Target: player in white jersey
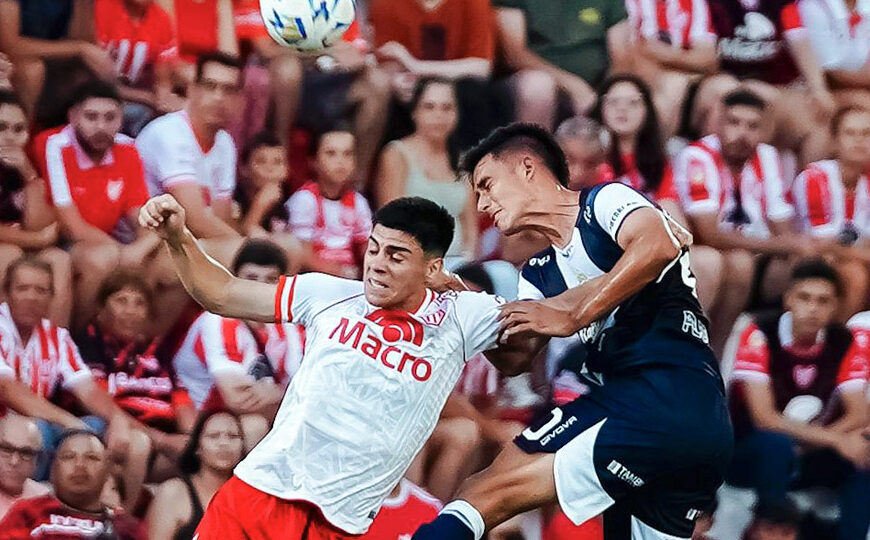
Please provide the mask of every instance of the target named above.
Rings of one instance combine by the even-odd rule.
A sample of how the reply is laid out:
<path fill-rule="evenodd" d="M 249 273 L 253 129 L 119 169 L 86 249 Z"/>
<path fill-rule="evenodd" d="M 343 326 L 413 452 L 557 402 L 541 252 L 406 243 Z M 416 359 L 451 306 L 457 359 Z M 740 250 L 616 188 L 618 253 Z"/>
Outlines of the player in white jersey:
<path fill-rule="evenodd" d="M 500 303 L 494 296 L 466 291 L 437 294 L 425 285 L 444 287 L 443 257 L 452 240 L 454 224 L 446 210 L 426 199 L 406 198 L 391 202 L 377 212 L 365 257 L 362 283 L 315 273 L 288 277 L 273 285 L 236 279 L 204 254 L 184 223 L 184 211 L 170 195 L 151 199 L 141 212 L 140 223 L 156 231 L 167 243 L 181 279 L 193 296 L 208 310 L 230 317 L 277 322 L 292 321 L 306 326 L 307 346 L 301 367 L 292 380 L 271 431 L 236 469 L 236 476 L 217 493 L 197 530 L 199 540 L 268 539 L 338 539 L 366 532 L 380 507 L 435 427 L 439 414 L 467 359 L 484 350 L 492 362 L 511 375 L 524 368 L 530 355 L 523 342 L 496 345 L 499 328 Z"/>

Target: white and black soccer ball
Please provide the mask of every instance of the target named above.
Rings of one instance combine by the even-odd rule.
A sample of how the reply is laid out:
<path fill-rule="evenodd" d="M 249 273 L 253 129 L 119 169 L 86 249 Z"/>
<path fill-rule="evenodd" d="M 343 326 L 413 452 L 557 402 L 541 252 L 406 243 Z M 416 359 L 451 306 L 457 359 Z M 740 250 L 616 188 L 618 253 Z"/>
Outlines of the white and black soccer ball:
<path fill-rule="evenodd" d="M 260 10 L 266 27 L 271 37 L 280 45 L 301 50 L 315 50 L 327 47 L 337 42 L 354 21 L 355 13 L 355 0 L 260 0 Z"/>

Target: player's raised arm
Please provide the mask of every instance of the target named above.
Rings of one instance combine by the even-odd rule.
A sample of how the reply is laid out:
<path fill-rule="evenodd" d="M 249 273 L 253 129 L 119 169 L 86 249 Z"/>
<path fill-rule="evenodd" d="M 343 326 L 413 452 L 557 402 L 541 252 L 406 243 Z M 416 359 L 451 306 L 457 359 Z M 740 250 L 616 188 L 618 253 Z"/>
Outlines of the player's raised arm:
<path fill-rule="evenodd" d="M 141 226 L 156 232 L 167 245 L 177 272 L 185 288 L 194 299 L 208 311 L 228 317 L 269 322 L 274 321 L 275 311 L 274 302 L 277 285 L 237 279 L 224 267 L 205 253 L 194 236 L 185 225 L 185 213 L 183 207 L 170 195 L 162 195 L 151 199 L 141 209 L 139 219 Z"/>

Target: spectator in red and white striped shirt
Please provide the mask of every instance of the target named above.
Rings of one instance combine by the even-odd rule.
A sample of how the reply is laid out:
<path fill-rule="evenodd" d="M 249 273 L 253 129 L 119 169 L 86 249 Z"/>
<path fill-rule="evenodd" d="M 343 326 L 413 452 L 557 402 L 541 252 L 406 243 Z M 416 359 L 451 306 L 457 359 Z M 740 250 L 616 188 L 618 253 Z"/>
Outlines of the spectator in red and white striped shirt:
<path fill-rule="evenodd" d="M 146 474 L 151 443 L 145 432 L 145 428 L 116 405 L 109 394 L 98 386 L 91 373 L 80 357 L 78 349 L 66 329 L 58 327 L 45 318 L 52 295 L 52 278 L 50 265 L 36 259 L 23 258 L 13 263 L 7 272 L 3 288 L 8 302 L 0 304 L 0 378 L 14 378 L 29 389 L 29 396 L 17 395 L 11 401 L 18 403 L 17 412 L 38 418 L 46 450 L 53 451 L 65 427 L 80 427 L 82 423 L 70 420 L 68 414 L 61 412 L 51 403 L 57 399 L 61 390 L 68 390 L 92 416 L 82 420 L 97 432 L 106 431 L 112 455 L 125 461 L 125 483 L 128 488 L 127 505 L 135 502 Z M 62 425 L 54 424 L 58 420 L 63 421 Z"/>
<path fill-rule="evenodd" d="M 113 86 L 95 82 L 77 89 L 68 117 L 69 125 L 42 133 L 34 140 L 34 152 L 64 236 L 72 245 L 71 253 L 74 270 L 77 276 L 74 322 L 77 328 L 87 324 L 95 310 L 96 294 L 105 278 L 120 265 L 142 270 L 160 245 L 155 235 L 129 225 L 124 219 L 136 224 L 139 208 L 148 198 L 142 163 L 133 140 L 119 133 L 122 117 L 120 96 Z"/>
<path fill-rule="evenodd" d="M 707 77 L 715 73 L 718 67 L 716 55 L 716 35 L 713 29 L 707 0 L 626 0 L 629 24 L 634 42 L 636 68 L 639 74 L 652 83 L 658 111 L 663 122 L 663 130 L 668 135 L 675 134 L 681 117 L 680 112 L 691 85 L 708 86 Z"/>
<path fill-rule="evenodd" d="M 825 241 L 830 245 L 829 253 L 836 254 L 838 260 L 835 266 L 850 293 L 843 298 L 841 304 L 841 315 L 847 317 L 864 308 L 870 279 L 867 266 L 870 261 L 870 182 L 866 173 L 870 168 L 870 111 L 857 108 L 846 108 L 838 111 L 832 122 L 832 137 L 835 144 L 834 158 L 813 163 L 796 178 L 792 190 L 801 226 L 807 234 Z"/>

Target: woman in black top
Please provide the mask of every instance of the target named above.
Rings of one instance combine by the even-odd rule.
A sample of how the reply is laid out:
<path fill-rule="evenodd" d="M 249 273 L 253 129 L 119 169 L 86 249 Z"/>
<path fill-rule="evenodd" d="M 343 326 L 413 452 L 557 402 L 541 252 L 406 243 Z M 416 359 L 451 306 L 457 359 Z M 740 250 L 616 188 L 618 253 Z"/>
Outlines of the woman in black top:
<path fill-rule="evenodd" d="M 245 446 L 240 422 L 237 416 L 227 411 L 214 410 L 204 412 L 197 421 L 191 436 L 190 443 L 178 461 L 183 477 L 166 481 L 159 487 L 146 516 L 149 540 L 188 540 L 192 539 L 197 526 L 203 515 L 204 510 L 220 487 L 231 478 L 233 469 L 243 457 Z"/>

